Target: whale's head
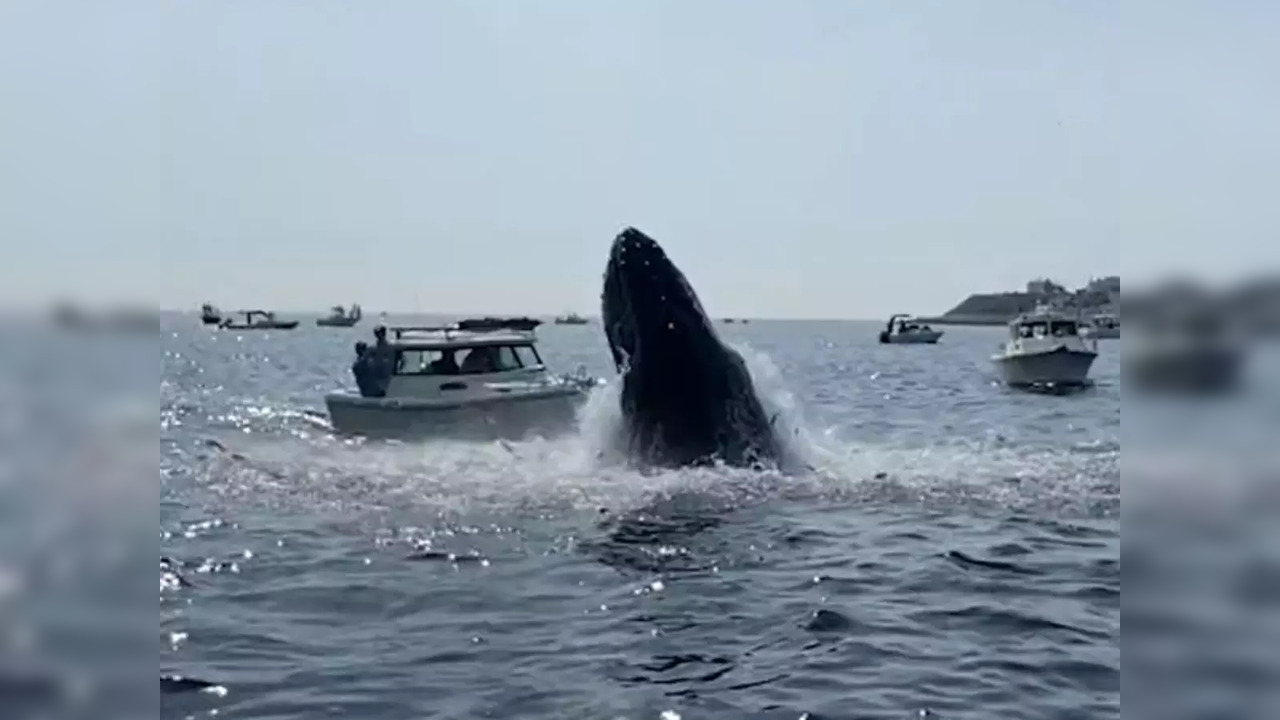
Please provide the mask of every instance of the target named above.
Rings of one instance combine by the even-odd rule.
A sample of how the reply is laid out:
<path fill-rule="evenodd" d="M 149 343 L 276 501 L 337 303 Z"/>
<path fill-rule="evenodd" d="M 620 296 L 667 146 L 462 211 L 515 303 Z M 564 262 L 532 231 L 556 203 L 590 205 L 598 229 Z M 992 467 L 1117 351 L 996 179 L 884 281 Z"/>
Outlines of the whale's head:
<path fill-rule="evenodd" d="M 606 269 L 602 297 L 602 317 L 607 340 L 622 380 L 620 404 L 626 441 L 633 456 L 644 462 L 682 466 L 718 461 L 737 466 L 779 465 L 784 449 L 773 431 L 773 423 L 757 395 L 744 358 L 722 342 L 691 284 L 654 239 L 629 226 L 613 240 Z"/>
<path fill-rule="evenodd" d="M 696 293 L 683 274 L 656 241 L 635 228 L 627 227 L 613 240 L 606 269 L 602 299 L 602 318 L 608 342 L 619 371 L 632 365 L 637 357 L 666 365 L 668 360 L 688 360 L 699 355 L 709 343 L 720 343 Z"/>

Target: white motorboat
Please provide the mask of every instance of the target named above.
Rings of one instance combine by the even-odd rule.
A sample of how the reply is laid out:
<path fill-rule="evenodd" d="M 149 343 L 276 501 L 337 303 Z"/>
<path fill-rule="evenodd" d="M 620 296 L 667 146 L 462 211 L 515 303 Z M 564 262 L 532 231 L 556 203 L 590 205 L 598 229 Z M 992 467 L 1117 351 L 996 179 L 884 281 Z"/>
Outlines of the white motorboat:
<path fill-rule="evenodd" d="M 1120 339 L 1120 321 L 1117 315 L 1110 313 L 1101 313 L 1093 316 L 1089 323 L 1081 327 L 1081 334 L 1096 339 Z"/>
<path fill-rule="evenodd" d="M 1000 352 L 992 358 L 1004 382 L 1011 387 L 1026 387 L 1067 388 L 1087 385 L 1089 371 L 1098 354 L 1096 342 L 1087 340 L 1080 335 L 1080 323 L 1077 318 L 1050 308 L 1042 308 L 1020 315 L 1008 323 L 1010 337 L 1001 347 Z"/>
<path fill-rule="evenodd" d="M 578 408 L 598 381 L 581 371 L 574 377 L 549 373 L 537 349 L 534 328 L 537 322 L 523 317 L 509 321 L 487 318 L 463 321 L 447 326 L 378 328 L 375 334 L 391 332 L 384 345 L 371 347 L 366 352 L 385 359 L 385 377 L 378 378 L 377 387 L 360 392 L 334 392 L 324 397 L 332 426 L 336 433 L 386 438 L 460 437 L 470 439 L 510 439 L 563 432 L 574 425 Z"/>
<path fill-rule="evenodd" d="M 932 329 L 929 325 L 916 323 L 907 314 L 896 314 L 891 316 L 885 328 L 879 335 L 879 343 L 884 344 L 936 344 L 942 335 L 942 331 Z"/>
<path fill-rule="evenodd" d="M 1201 303 L 1182 305 L 1172 303 L 1156 312 L 1148 313 L 1137 321 L 1130 337 L 1121 347 L 1121 374 L 1125 379 L 1141 390 L 1185 392 L 1216 392 L 1233 389 L 1240 379 L 1247 357 L 1247 348 L 1241 324 L 1222 308 L 1215 308 Z"/>

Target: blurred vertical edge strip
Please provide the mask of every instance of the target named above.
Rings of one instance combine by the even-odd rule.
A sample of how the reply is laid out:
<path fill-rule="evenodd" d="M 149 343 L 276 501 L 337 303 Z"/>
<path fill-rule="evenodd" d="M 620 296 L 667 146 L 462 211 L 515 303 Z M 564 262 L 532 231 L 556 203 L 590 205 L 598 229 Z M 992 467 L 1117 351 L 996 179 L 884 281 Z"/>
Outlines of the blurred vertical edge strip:
<path fill-rule="evenodd" d="M 159 430 L 154 416 L 160 372 L 157 333 L 69 326 L 32 313 L 5 313 L 0 320 L 0 604 L 0 694 L 5 718 L 40 717 L 132 718 L 154 716 L 159 701 L 156 681 L 155 639 L 158 599 L 154 593 L 155 529 L 158 523 L 157 491 Z"/>

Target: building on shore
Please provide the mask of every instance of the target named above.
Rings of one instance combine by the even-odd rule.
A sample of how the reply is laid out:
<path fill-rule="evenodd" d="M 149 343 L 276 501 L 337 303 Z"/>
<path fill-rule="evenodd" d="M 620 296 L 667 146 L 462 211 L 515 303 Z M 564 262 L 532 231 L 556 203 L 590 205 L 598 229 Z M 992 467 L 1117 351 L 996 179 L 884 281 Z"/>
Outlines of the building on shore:
<path fill-rule="evenodd" d="M 1119 314 L 1120 296 L 1120 279 L 1117 275 L 1093 279 L 1082 288 L 1071 290 L 1048 278 L 1039 278 L 1029 281 L 1022 292 L 974 293 L 940 317 L 923 318 L 931 323 L 947 324 L 1002 325 L 1022 313 L 1030 311 L 1041 305 L 1049 305 L 1090 315 L 1101 313 Z"/>

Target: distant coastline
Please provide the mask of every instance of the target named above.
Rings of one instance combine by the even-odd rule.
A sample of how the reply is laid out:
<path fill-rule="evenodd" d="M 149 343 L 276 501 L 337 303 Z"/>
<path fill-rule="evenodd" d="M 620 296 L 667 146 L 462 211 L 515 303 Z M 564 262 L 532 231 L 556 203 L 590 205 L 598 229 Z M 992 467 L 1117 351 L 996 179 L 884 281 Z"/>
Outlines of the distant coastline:
<path fill-rule="evenodd" d="M 1025 290 L 994 293 L 975 293 L 941 315 L 917 318 L 919 321 L 937 325 L 986 326 L 1004 325 L 1020 314 L 1035 309 L 1038 305 L 1047 304 L 1079 311 L 1087 315 L 1106 313 L 1118 313 L 1121 281 L 1117 275 L 1093 280 L 1085 287 L 1072 291 L 1046 278 L 1028 282 Z"/>

